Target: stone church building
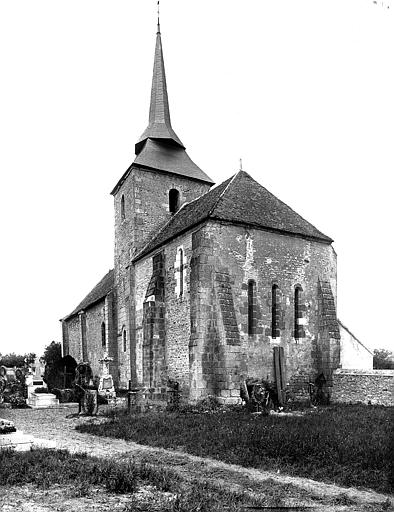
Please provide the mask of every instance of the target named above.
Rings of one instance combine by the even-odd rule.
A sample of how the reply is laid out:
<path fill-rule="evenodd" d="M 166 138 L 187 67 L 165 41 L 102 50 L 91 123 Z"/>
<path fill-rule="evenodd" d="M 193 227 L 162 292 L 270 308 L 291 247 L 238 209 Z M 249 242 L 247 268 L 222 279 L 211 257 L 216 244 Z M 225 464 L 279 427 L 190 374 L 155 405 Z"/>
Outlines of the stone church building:
<path fill-rule="evenodd" d="M 113 359 L 111 371 L 117 386 L 125 388 L 130 380 L 133 386 L 149 388 L 158 395 L 164 393 L 169 381 L 178 382 L 183 395 L 194 401 L 209 395 L 219 396 L 222 403 L 235 403 L 239 400 L 241 383 L 248 378 L 264 379 L 275 382 L 300 398 L 308 394 L 308 382 L 323 374 L 329 387 L 333 371 L 341 366 L 341 335 L 336 313 L 336 256 L 331 239 L 313 226 L 242 170 L 218 185 L 191 160 L 171 124 L 160 30 L 159 26 L 157 32 L 148 126 L 135 145 L 135 159 L 112 190 L 115 210 L 115 250 L 114 267 L 70 314 L 62 319 L 63 337 L 63 355 L 69 354 L 78 362 L 89 361 L 95 375 L 99 374 L 99 361 L 106 351 Z"/>

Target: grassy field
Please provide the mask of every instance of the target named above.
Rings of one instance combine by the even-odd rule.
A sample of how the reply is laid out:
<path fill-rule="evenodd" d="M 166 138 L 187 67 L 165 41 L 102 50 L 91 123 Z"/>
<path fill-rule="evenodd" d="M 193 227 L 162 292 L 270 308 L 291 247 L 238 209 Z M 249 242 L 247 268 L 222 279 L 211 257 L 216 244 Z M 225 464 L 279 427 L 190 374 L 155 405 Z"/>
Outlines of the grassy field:
<path fill-rule="evenodd" d="M 153 413 L 134 415 L 120 414 L 112 418 L 109 423 L 98 425 L 85 424 L 78 427 L 79 431 L 129 440 L 148 445 L 182 450 L 195 455 L 212 457 L 230 463 L 276 471 L 342 485 L 373 489 L 382 492 L 390 492 L 393 488 L 389 476 L 393 469 L 392 438 L 393 408 L 361 406 L 335 406 L 307 411 L 303 416 L 271 416 L 252 415 L 243 411 L 220 411 L 212 413 Z"/>
<path fill-rule="evenodd" d="M 89 457 L 85 454 L 71 454 L 67 451 L 37 450 L 22 453 L 4 450 L 0 452 L 0 483 L 3 494 L 12 487 L 32 484 L 39 490 L 50 491 L 54 485 L 65 489 L 76 498 L 94 497 L 98 487 L 112 494 L 129 494 L 126 506 L 121 510 L 125 512 L 148 512 L 152 511 L 171 512 L 233 512 L 241 510 L 243 506 L 256 507 L 282 504 L 282 498 L 285 492 L 290 493 L 292 486 L 284 486 L 268 480 L 253 496 L 247 496 L 243 491 L 225 489 L 209 481 L 185 481 L 174 470 L 156 467 L 152 464 L 146 463 L 112 461 Z M 148 503 L 139 501 L 136 493 L 139 489 L 153 486 L 152 496 Z M 343 503 L 343 497 L 339 502 Z"/>

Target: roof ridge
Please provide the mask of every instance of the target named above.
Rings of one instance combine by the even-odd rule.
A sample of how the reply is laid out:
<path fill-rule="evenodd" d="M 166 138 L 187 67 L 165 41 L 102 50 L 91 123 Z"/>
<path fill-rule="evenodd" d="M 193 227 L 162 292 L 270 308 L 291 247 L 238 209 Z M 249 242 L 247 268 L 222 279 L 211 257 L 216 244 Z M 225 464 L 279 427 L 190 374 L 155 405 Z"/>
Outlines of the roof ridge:
<path fill-rule="evenodd" d="M 290 206 L 261 184 L 250 175 L 250 174 L 243 170 L 239 170 L 234 177 L 238 176 L 242 173 L 256 184 L 263 189 L 271 196 L 276 200 L 287 208 L 294 214 L 305 222 L 311 226 L 322 235 L 321 239 L 330 239 L 331 241 L 330 243 L 335 242 L 332 238 L 326 235 L 312 224 L 305 218 L 297 212 Z M 286 232 L 286 230 L 280 229 L 280 231 Z M 315 236 L 313 238 L 321 238 Z"/>
<path fill-rule="evenodd" d="M 241 171 L 236 172 L 231 178 L 229 182 L 219 196 L 209 211 L 207 215 L 209 218 L 217 206 L 219 202 L 222 198 L 224 194 L 228 189 L 240 172 L 243 172 Z"/>
<path fill-rule="evenodd" d="M 111 284 L 110 288 L 113 289 L 114 269 L 110 269 L 102 278 L 89 292 L 78 304 L 71 313 L 67 314 L 62 320 L 66 320 L 76 315 L 80 311 L 92 306 L 94 304 L 99 301 L 109 293 L 109 284 Z M 109 283 L 109 278 L 112 280 Z"/>

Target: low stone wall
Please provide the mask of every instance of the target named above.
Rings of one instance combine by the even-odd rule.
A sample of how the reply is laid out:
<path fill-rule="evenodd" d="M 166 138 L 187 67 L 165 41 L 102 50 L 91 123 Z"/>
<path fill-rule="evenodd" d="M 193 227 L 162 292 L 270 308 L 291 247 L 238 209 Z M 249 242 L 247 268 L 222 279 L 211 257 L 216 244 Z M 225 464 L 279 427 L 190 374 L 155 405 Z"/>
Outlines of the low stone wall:
<path fill-rule="evenodd" d="M 357 369 L 353 370 L 345 369 L 337 369 L 333 375 L 333 385 L 331 395 L 331 401 L 334 403 L 360 403 L 376 405 L 394 406 L 394 370 L 363 370 Z"/>

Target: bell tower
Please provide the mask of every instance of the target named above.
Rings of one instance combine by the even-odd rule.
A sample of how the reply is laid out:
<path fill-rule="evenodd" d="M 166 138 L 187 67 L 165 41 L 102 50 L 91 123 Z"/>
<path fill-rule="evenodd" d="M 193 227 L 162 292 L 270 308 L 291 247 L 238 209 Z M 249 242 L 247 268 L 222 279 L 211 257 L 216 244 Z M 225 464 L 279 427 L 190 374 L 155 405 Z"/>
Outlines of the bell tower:
<path fill-rule="evenodd" d="M 111 193 L 114 197 L 115 215 L 115 230 L 114 273 L 116 297 L 119 374 L 120 386 L 126 386 L 129 379 L 136 380 L 130 369 L 133 365 L 133 340 L 130 335 L 133 323 L 133 308 L 135 290 L 132 259 L 178 210 L 186 202 L 190 202 L 208 191 L 213 184 L 212 180 L 190 159 L 182 142 L 173 129 L 171 123 L 160 27 L 158 19 L 148 126 L 135 145 L 135 159 L 118 182 Z"/>

